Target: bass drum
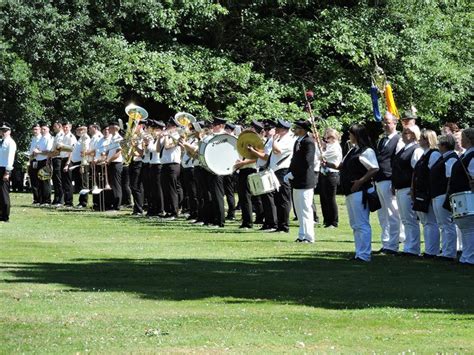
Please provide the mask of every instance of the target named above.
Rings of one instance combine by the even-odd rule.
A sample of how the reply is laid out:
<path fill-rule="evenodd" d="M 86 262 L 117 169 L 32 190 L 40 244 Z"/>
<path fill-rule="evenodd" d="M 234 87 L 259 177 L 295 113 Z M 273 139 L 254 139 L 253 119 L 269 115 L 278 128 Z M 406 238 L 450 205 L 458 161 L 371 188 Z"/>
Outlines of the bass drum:
<path fill-rule="evenodd" d="M 237 150 L 237 138 L 228 134 L 217 134 L 219 135 L 214 135 L 209 138 L 205 138 L 200 144 L 199 149 L 199 161 L 202 167 L 214 174 L 222 176 L 231 175 L 234 171 L 233 167 L 239 158 Z"/>

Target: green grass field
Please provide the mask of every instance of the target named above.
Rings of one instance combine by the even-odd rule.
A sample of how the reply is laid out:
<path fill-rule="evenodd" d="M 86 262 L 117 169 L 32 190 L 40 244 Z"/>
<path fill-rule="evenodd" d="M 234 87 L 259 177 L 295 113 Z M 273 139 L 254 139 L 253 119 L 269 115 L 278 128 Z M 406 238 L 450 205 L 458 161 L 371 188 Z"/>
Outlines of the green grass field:
<path fill-rule="evenodd" d="M 298 228 L 293 224 L 290 235 L 238 231 L 238 222 L 230 223 L 223 231 L 194 226 L 180 220 L 165 223 L 129 216 L 127 211 L 116 213 L 100 213 L 32 208 L 30 195 L 14 194 L 11 224 L 0 224 L 0 353 L 185 353 L 189 352 L 206 353 L 355 353 L 381 352 L 392 353 L 474 353 L 474 268 L 446 262 L 377 255 L 369 265 L 348 261 L 354 248 L 345 207 L 340 199 L 341 227 L 333 230 L 317 228 L 315 245 L 293 243 Z M 373 214 L 374 251 L 380 248 L 379 227 Z"/>

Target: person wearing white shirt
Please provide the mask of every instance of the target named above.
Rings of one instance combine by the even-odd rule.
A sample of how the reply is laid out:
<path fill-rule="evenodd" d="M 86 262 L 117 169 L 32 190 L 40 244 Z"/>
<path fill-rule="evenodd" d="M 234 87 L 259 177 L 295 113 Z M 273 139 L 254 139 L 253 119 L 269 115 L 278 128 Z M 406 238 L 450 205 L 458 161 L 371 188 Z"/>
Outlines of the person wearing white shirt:
<path fill-rule="evenodd" d="M 54 193 L 52 204 L 57 207 L 61 206 L 63 203 L 63 199 L 62 170 L 62 159 L 60 155 L 60 151 L 58 149 L 58 145 L 63 141 L 64 137 L 64 133 L 60 122 L 57 121 L 53 123 L 53 130 L 55 135 L 53 141 L 53 146 L 52 151 L 50 154 L 52 164 L 53 174 L 52 178 Z"/>
<path fill-rule="evenodd" d="M 322 160 L 320 178 L 320 201 L 323 217 L 323 224 L 325 228 L 333 228 L 338 227 L 339 220 L 338 215 L 338 207 L 336 201 L 337 187 L 339 184 L 340 178 L 338 169 L 327 168 L 326 164 L 327 162 L 339 166 L 342 160 L 342 149 L 340 143 L 340 135 L 338 131 L 331 128 L 327 128 L 324 133 L 323 138 L 323 151 L 321 156 Z"/>
<path fill-rule="evenodd" d="M 52 149 L 53 145 L 53 139 L 49 132 L 49 128 L 45 123 L 41 125 L 41 137 L 36 147 L 33 151 L 35 157 L 38 164 L 37 166 L 39 170 L 46 166 L 46 165 L 50 163 L 48 157 Z M 39 185 L 38 183 L 39 191 L 40 205 L 45 206 L 49 206 L 51 203 L 51 188 L 49 180 L 39 180 Z"/>
<path fill-rule="evenodd" d="M 178 124 L 171 116 L 167 125 L 168 134 L 164 136 L 162 141 L 157 147 L 159 153 L 162 166 L 162 173 L 161 171 L 164 201 L 165 219 L 174 220 L 178 215 L 180 200 L 180 185 L 179 180 L 181 169 L 180 165 L 181 161 L 181 148 L 176 141 L 172 139 L 172 135 L 176 135 Z"/>
<path fill-rule="evenodd" d="M 375 178 L 376 191 L 382 207 L 377 212 L 378 218 L 381 228 L 381 236 L 382 248 L 377 252 L 387 254 L 397 254 L 399 247 L 399 241 L 405 240 L 405 235 L 399 212 L 398 204 L 392 188 L 392 162 L 393 158 L 405 145 L 397 129 L 398 118 L 386 111 L 382 123 L 384 134 L 378 142 L 375 149 L 379 166 L 379 170 Z"/>
<path fill-rule="evenodd" d="M 414 168 L 417 162 L 423 154 L 423 149 L 419 147 L 418 143 L 421 133 L 418 125 L 413 125 L 404 127 L 402 134 L 402 138 L 405 145 L 394 157 L 392 161 L 392 189 L 394 189 L 401 219 L 405 232 L 405 239 L 403 255 L 416 256 L 420 255 L 420 227 L 416 213 L 413 209 L 413 204 L 411 194 L 411 187 Z"/>
<path fill-rule="evenodd" d="M 420 137 L 419 143 L 424 152 L 414 167 L 411 190 L 413 206 L 423 227 L 423 232 L 425 248 L 423 255 L 424 258 L 432 258 L 436 257 L 440 249 L 440 234 L 433 208 L 431 204 L 430 187 L 428 182 L 431 169 L 435 163 L 441 156 L 437 148 L 437 137 L 435 132 L 431 130 L 422 130 Z"/>
<path fill-rule="evenodd" d="M 109 129 L 111 136 L 110 144 L 110 148 L 108 151 L 106 160 L 108 167 L 109 182 L 112 189 L 113 195 L 112 209 L 119 211 L 120 209 L 122 198 L 122 189 L 121 178 L 123 167 L 123 160 L 120 143 L 123 139 L 119 133 L 119 126 L 118 122 L 110 122 L 109 125 Z"/>
<path fill-rule="evenodd" d="M 267 140 L 265 140 L 263 152 L 256 150 L 252 147 L 249 148 L 258 158 L 256 163 L 258 171 L 262 171 L 268 168 L 269 162 L 269 158 L 272 152 L 273 144 L 273 137 L 275 134 L 275 123 L 270 120 L 267 120 L 264 125 L 264 132 L 263 137 Z M 277 213 L 273 193 L 267 193 L 259 196 L 262 202 L 264 217 L 264 222 L 260 230 L 264 232 L 273 232 L 277 230 L 278 226 Z"/>
<path fill-rule="evenodd" d="M 76 190 L 79 190 L 79 202 L 77 206 L 79 208 L 83 208 L 87 207 L 88 195 L 88 176 L 89 162 L 88 155 L 90 148 L 90 138 L 87 134 L 87 126 L 80 126 L 76 128 L 76 135 L 79 139 L 72 152 L 67 163 L 68 168 L 72 171 L 72 177 Z"/>
<path fill-rule="evenodd" d="M 1 176 L 0 185 L 0 222 L 4 223 L 9 222 L 10 214 L 10 200 L 9 193 L 11 172 L 12 172 L 17 147 L 15 142 L 11 137 L 11 129 L 8 124 L 4 123 L 0 127 L 0 178 Z"/>
<path fill-rule="evenodd" d="M 59 156 L 61 159 L 61 166 L 62 170 L 61 175 L 62 195 L 57 197 L 59 201 L 56 205 L 59 207 L 63 198 L 65 207 L 73 207 L 73 196 L 72 173 L 67 165 L 72 151 L 77 143 L 77 139 L 71 132 L 72 126 L 70 122 L 66 121 L 62 123 L 63 135 L 62 139 L 57 142 L 56 148 L 59 152 Z"/>
<path fill-rule="evenodd" d="M 252 214 L 253 210 L 252 197 L 248 183 L 248 176 L 256 172 L 256 159 L 246 159 L 244 158 L 237 161 L 234 166 L 234 170 L 238 170 L 238 181 L 237 188 L 242 214 L 242 221 L 239 228 L 244 229 L 248 229 L 253 228 L 253 219 Z M 251 124 L 248 130 L 252 131 L 260 135 L 264 128 L 262 123 L 256 120 L 252 120 Z M 261 213 L 263 215 L 263 207 Z"/>
<path fill-rule="evenodd" d="M 448 260 L 454 260 L 457 255 L 457 239 L 456 226 L 452 219 L 451 211 L 447 209 L 450 205 L 446 206 L 447 199 L 448 181 L 451 175 L 451 170 L 458 157 L 454 150 L 455 146 L 455 138 L 451 135 L 439 136 L 438 145 L 439 150 L 442 155 L 431 168 L 429 178 L 430 190 L 432 201 L 432 205 L 436 218 L 437 223 L 440 229 L 441 241 L 441 246 L 442 252 L 438 258 Z"/>
<path fill-rule="evenodd" d="M 284 180 L 284 176 L 288 173 L 289 168 L 293 154 L 293 150 L 296 139 L 290 131 L 291 123 L 278 118 L 276 125 L 275 134 L 273 137 L 273 144 L 271 153 L 269 157 L 269 168 L 273 170 L 280 184 L 278 191 L 270 192 L 273 196 L 276 211 L 277 227 L 276 232 L 289 233 L 289 216 L 291 208 L 291 186 L 289 182 Z"/>
<path fill-rule="evenodd" d="M 34 151 L 38 144 L 41 137 L 41 128 L 38 123 L 33 125 L 32 130 L 33 136 L 31 140 L 28 152 L 29 156 L 28 174 L 32 191 L 33 197 L 33 204 L 38 206 L 40 202 L 39 189 L 38 168 L 38 164 L 34 155 Z"/>
<path fill-rule="evenodd" d="M 451 198 L 453 194 L 462 193 L 467 197 L 471 197 L 474 191 L 474 128 L 466 128 L 461 135 L 461 142 L 462 148 L 466 150 L 461 157 L 456 161 L 451 170 L 451 175 L 448 184 L 448 191 L 447 195 Z M 462 253 L 459 262 L 463 264 L 467 264 L 474 265 L 474 224 L 472 221 L 472 216 L 462 216 L 460 217 L 455 215 L 454 221 L 460 230 L 462 241 Z"/>
<path fill-rule="evenodd" d="M 185 196 L 189 213 L 187 221 L 197 221 L 199 212 L 197 188 L 197 183 L 195 173 L 195 165 L 197 160 L 197 156 L 193 155 L 198 146 L 197 132 L 193 129 L 187 138 L 186 142 L 188 146 L 193 147 L 190 149 L 186 149 L 183 139 L 180 139 L 179 144 L 184 152 L 181 163 L 183 187 L 185 192 Z"/>
<path fill-rule="evenodd" d="M 239 172 L 235 171 L 231 174 L 227 175 L 223 177 L 224 193 L 227 204 L 227 209 L 226 220 L 235 220 L 235 209 L 236 211 L 235 194 L 236 190 L 238 181 L 238 173 Z M 227 122 L 225 126 L 225 133 L 235 136 L 236 128 L 237 126 L 232 123 Z"/>
<path fill-rule="evenodd" d="M 155 121 L 153 120 L 149 123 L 152 134 L 155 138 L 144 143 L 148 143 L 145 148 L 145 153 L 149 155 L 150 159 L 149 166 L 149 185 L 150 193 L 148 201 L 148 206 L 147 217 L 153 217 L 164 215 L 164 199 L 162 181 L 162 165 L 160 156 L 161 146 L 163 142 L 163 131 L 166 126 L 162 121 Z"/>
<path fill-rule="evenodd" d="M 355 255 L 352 260 L 367 262 L 371 261 L 371 251 L 372 231 L 369 218 L 369 207 L 364 195 L 368 192 L 371 187 L 371 181 L 379 169 L 375 151 L 370 147 L 371 143 L 365 126 L 357 124 L 353 124 L 349 129 L 349 135 L 350 141 L 353 146 L 346 155 L 339 166 L 326 162 L 326 166 L 330 168 L 338 168 L 341 172 L 341 183 L 343 192 L 346 197 L 346 204 L 349 216 L 350 225 L 353 230 L 355 243 Z"/>

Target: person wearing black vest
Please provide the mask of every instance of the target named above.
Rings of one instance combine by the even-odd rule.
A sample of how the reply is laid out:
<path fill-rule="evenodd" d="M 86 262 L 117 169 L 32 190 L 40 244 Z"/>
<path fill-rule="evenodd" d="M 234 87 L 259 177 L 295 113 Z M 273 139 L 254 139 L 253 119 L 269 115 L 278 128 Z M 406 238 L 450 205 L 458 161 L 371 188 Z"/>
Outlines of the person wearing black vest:
<path fill-rule="evenodd" d="M 381 207 L 377 212 L 378 218 L 381 228 L 381 235 L 382 247 L 379 252 L 387 254 L 397 254 L 399 246 L 399 241 L 404 241 L 405 237 L 404 230 L 400 217 L 397 201 L 392 191 L 392 160 L 396 153 L 403 148 L 404 144 L 399 133 L 396 128 L 399 119 L 387 111 L 382 122 L 384 134 L 377 144 L 376 149 L 377 160 L 379 165 L 379 170 L 374 179 L 378 196 L 381 203 Z"/>
<path fill-rule="evenodd" d="M 454 151 L 455 143 L 455 138 L 451 135 L 440 136 L 438 146 L 442 155 L 439 159 L 433 166 L 431 170 L 429 182 L 433 208 L 439 228 L 441 232 L 441 246 L 442 252 L 439 258 L 447 260 L 453 260 L 457 254 L 457 238 L 456 227 L 453 221 L 451 212 L 443 206 L 446 201 L 448 184 L 448 180 L 451 175 L 452 167 L 457 160 L 457 155 Z"/>
<path fill-rule="evenodd" d="M 413 208 L 416 212 L 423 227 L 423 232 L 425 247 L 425 252 L 422 257 L 429 258 L 433 258 L 438 255 L 440 248 L 440 235 L 434 212 L 431 204 L 430 187 L 428 183 L 432 167 L 441 156 L 437 148 L 437 136 L 435 132 L 431 130 L 422 130 L 420 137 L 419 144 L 424 151 L 422 156 L 415 165 L 412 182 L 412 196 Z"/>
<path fill-rule="evenodd" d="M 405 240 L 403 254 L 405 255 L 418 256 L 420 253 L 420 227 L 416 213 L 413 209 L 413 204 L 411 196 L 411 187 L 414 168 L 417 162 L 423 154 L 423 149 L 419 147 L 418 142 L 421 132 L 417 125 L 404 127 L 402 134 L 402 138 L 405 145 L 393 158 L 392 163 L 392 188 L 395 192 L 401 220 L 405 230 Z"/>
<path fill-rule="evenodd" d="M 297 242 L 310 243 L 314 243 L 314 226 L 313 203 L 314 189 L 316 182 L 314 171 L 315 145 L 313 138 L 307 133 L 311 131 L 311 123 L 308 121 L 295 121 L 295 135 L 298 137 L 294 145 L 293 154 L 288 171 L 284 178 L 285 182 L 291 181 L 295 211 L 298 217 L 299 228 Z"/>
<path fill-rule="evenodd" d="M 331 163 L 326 163 L 327 167 L 339 169 L 341 172 L 341 184 L 343 192 L 346 197 L 346 206 L 348 211 L 351 228 L 353 229 L 355 244 L 355 253 L 354 260 L 368 262 L 371 258 L 371 246 L 372 232 L 369 217 L 369 208 L 363 196 L 371 187 L 371 181 L 379 169 L 375 152 L 371 147 L 371 143 L 365 126 L 357 124 L 353 124 L 349 129 L 349 134 L 350 142 L 353 146 L 346 155 L 340 165 L 336 166 Z"/>
<path fill-rule="evenodd" d="M 453 194 L 461 192 L 474 191 L 474 128 L 464 129 L 461 135 L 461 145 L 466 151 L 461 155 L 460 159 L 455 162 L 452 168 L 451 175 L 448 184 L 448 195 L 451 196 Z M 462 252 L 459 262 L 474 265 L 474 229 L 473 216 L 465 216 L 454 220 L 461 232 L 462 244 Z"/>

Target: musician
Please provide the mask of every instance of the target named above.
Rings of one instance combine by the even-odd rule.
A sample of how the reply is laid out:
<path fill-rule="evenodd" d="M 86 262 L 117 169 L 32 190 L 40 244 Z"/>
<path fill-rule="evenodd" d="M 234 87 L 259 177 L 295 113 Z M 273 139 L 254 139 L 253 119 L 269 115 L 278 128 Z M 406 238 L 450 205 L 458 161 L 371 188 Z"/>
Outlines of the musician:
<path fill-rule="evenodd" d="M 57 147 L 59 151 L 59 156 L 61 159 L 61 180 L 63 192 L 64 204 L 67 207 L 73 207 L 73 193 L 72 178 L 72 174 L 67 165 L 70 156 L 73 150 L 67 150 L 70 148 L 74 149 L 75 145 L 77 144 L 77 140 L 75 136 L 71 133 L 72 126 L 70 122 L 66 121 L 62 123 L 62 127 L 64 135 L 61 141 L 58 142 Z M 67 149 L 63 148 L 65 147 L 70 147 Z"/>
<path fill-rule="evenodd" d="M 11 129 L 8 124 L 4 122 L 0 127 L 0 174 L 1 178 L 0 183 L 0 222 L 3 223 L 9 222 L 10 212 L 10 198 L 9 194 L 10 182 L 10 178 L 13 167 L 17 147 L 15 142 L 11 137 Z"/>
<path fill-rule="evenodd" d="M 42 169 L 44 167 L 49 163 L 48 156 L 52 149 L 53 145 L 53 139 L 49 132 L 49 128 L 46 123 L 41 123 L 41 137 L 36 147 L 33 151 L 33 153 L 38 164 L 37 166 L 38 170 Z M 51 189 L 49 180 L 40 180 L 38 185 L 39 189 L 40 206 L 45 207 L 51 205 Z"/>
<path fill-rule="evenodd" d="M 145 151 L 145 155 L 149 155 L 150 158 L 148 180 L 149 193 L 147 217 L 165 216 L 164 194 L 163 191 L 164 186 L 162 184 L 163 179 L 162 162 L 160 156 L 161 146 L 160 146 L 163 141 L 163 131 L 166 126 L 162 121 L 148 120 L 149 122 L 151 137 L 147 137 L 144 142 Z"/>
<path fill-rule="evenodd" d="M 152 119 L 148 119 L 140 121 L 145 125 L 144 129 L 145 131 L 142 144 L 143 150 L 142 162 L 141 175 L 141 181 L 143 189 L 143 209 L 148 211 L 149 206 L 149 202 L 151 198 L 151 191 L 150 168 L 150 162 L 152 153 L 148 150 L 149 144 L 154 142 L 153 132 L 153 128 L 151 127 Z"/>
<path fill-rule="evenodd" d="M 431 169 L 435 163 L 441 156 L 437 148 L 437 137 L 435 132 L 431 130 L 422 130 L 420 137 L 419 144 L 423 150 L 423 154 L 415 165 L 413 174 L 411 191 L 412 195 L 413 210 L 415 210 L 422 225 L 425 245 L 425 252 L 423 255 L 424 258 L 433 258 L 438 255 L 440 248 L 440 237 L 439 230 L 433 208 L 431 202 L 430 186 L 427 182 L 431 173 Z"/>
<path fill-rule="evenodd" d="M 31 140 L 28 152 L 29 157 L 28 172 L 30 183 L 32 189 L 33 199 L 33 205 L 40 205 L 39 187 L 38 170 L 36 158 L 34 154 L 34 150 L 37 146 L 39 141 L 41 138 L 41 126 L 37 123 L 32 126 L 32 132 L 33 136 Z"/>
<path fill-rule="evenodd" d="M 241 206 L 242 216 L 242 222 L 239 228 L 244 229 L 248 229 L 253 228 L 253 221 L 252 214 L 253 210 L 252 199 L 248 183 L 248 176 L 256 172 L 256 159 L 247 159 L 243 158 L 243 159 L 237 161 L 234 166 L 234 170 L 238 170 L 238 191 L 239 201 Z M 256 120 L 252 120 L 251 126 L 250 130 L 258 134 L 264 129 L 263 124 Z"/>
<path fill-rule="evenodd" d="M 430 189 L 432 200 L 432 205 L 441 234 L 441 246 L 442 252 L 438 259 L 445 260 L 453 260 L 457 255 L 457 249 L 456 240 L 457 242 L 456 226 L 453 221 L 451 212 L 445 208 L 446 196 L 448 185 L 448 179 L 450 178 L 452 168 L 458 159 L 457 155 L 454 151 L 455 141 L 452 135 L 439 136 L 438 146 L 441 156 L 432 167 L 430 172 L 429 179 Z"/>
<path fill-rule="evenodd" d="M 87 134 L 87 126 L 78 126 L 76 129 L 76 135 L 79 139 L 67 161 L 66 166 L 72 175 L 72 181 L 74 181 L 75 188 L 79 193 L 79 201 L 76 207 L 79 208 L 83 208 L 87 207 L 88 193 L 84 191 L 88 189 L 88 167 L 86 167 L 88 152 L 90 149 L 90 138 Z"/>
<path fill-rule="evenodd" d="M 323 145 L 322 162 L 320 172 L 320 200 L 323 217 L 323 224 L 325 228 L 334 228 L 338 227 L 338 207 L 336 201 L 337 185 L 338 187 L 340 179 L 338 170 L 327 167 L 326 162 L 339 166 L 342 160 L 342 149 L 340 143 L 340 136 L 339 132 L 331 128 L 327 128 L 324 133 L 323 138 Z"/>
<path fill-rule="evenodd" d="M 381 228 L 381 234 L 382 248 L 377 252 L 388 254 L 398 254 L 400 235 L 405 240 L 405 236 L 399 212 L 397 201 L 392 189 L 392 161 L 394 156 L 403 148 L 404 144 L 399 133 L 396 128 L 399 119 L 387 111 L 384 116 L 382 123 L 384 133 L 382 137 L 378 142 L 376 148 L 376 152 L 379 169 L 375 179 L 376 190 L 382 207 L 377 212 L 378 218 Z"/>
<path fill-rule="evenodd" d="M 293 191 L 293 198 L 295 210 L 298 217 L 299 228 L 297 242 L 310 243 L 314 243 L 314 227 L 313 206 L 314 188 L 316 184 L 314 170 L 315 144 L 313 138 L 308 134 L 312 129 L 312 124 L 308 121 L 301 120 L 295 122 L 295 134 L 298 138 L 294 144 L 293 151 L 288 171 L 284 178 L 285 183 L 291 180 L 291 184 Z M 272 160 L 270 164 L 272 167 Z"/>
<path fill-rule="evenodd" d="M 461 139 L 461 143 L 465 151 L 461 157 L 453 164 L 448 185 L 448 191 L 447 195 L 450 196 L 455 193 L 464 192 L 468 193 L 474 191 L 474 128 L 469 128 L 462 131 Z M 459 262 L 474 265 L 474 225 L 469 216 L 457 218 L 454 221 L 461 231 L 462 237 L 462 243 L 463 249 Z"/>
<path fill-rule="evenodd" d="M 290 130 L 292 124 L 282 119 L 278 119 L 276 123 L 275 134 L 273 137 L 273 141 L 272 150 L 269 157 L 269 168 L 273 170 L 280 184 L 278 191 L 270 192 L 273 196 L 276 212 L 277 224 L 278 224 L 276 232 L 289 233 L 289 216 L 291 208 L 291 187 L 289 182 L 284 180 L 284 177 L 288 172 L 290 165 L 295 143 L 295 139 Z"/>
<path fill-rule="evenodd" d="M 142 173 L 144 150 L 144 144 L 142 136 L 143 136 L 145 127 L 145 122 L 141 120 L 138 124 L 137 133 L 138 139 L 134 139 L 131 144 L 135 145 L 134 146 L 132 159 L 128 168 L 129 178 L 129 182 L 131 193 L 133 197 L 133 208 L 132 215 L 137 216 L 143 216 L 143 201 L 144 199 L 143 194 Z"/>
<path fill-rule="evenodd" d="M 62 206 L 64 199 L 64 194 L 62 180 L 62 159 L 60 151 L 57 146 L 64 141 L 64 133 L 62 125 L 59 121 L 53 122 L 53 130 L 55 135 L 53 141 L 53 146 L 52 151 L 50 154 L 52 165 L 53 173 L 52 178 L 54 193 L 53 203 L 52 201 L 53 206 L 58 207 Z"/>
<path fill-rule="evenodd" d="M 178 216 L 179 204 L 179 183 L 181 156 L 181 148 L 177 143 L 179 136 L 177 129 L 179 123 L 171 116 L 167 124 L 167 132 L 157 144 L 157 149 L 160 153 L 160 158 L 162 166 L 162 170 L 161 174 L 162 178 L 162 186 L 163 190 L 165 218 L 169 220 L 173 220 Z M 178 137 L 174 139 L 173 137 Z"/>
<path fill-rule="evenodd" d="M 210 193 L 212 214 L 208 217 L 210 217 L 209 223 L 216 227 L 222 228 L 225 224 L 224 194 L 223 176 L 216 175 L 212 173 L 208 172 L 207 177 L 207 186 Z M 216 135 L 224 134 L 225 132 L 224 128 L 227 122 L 224 118 L 215 117 L 211 125 L 212 134 L 208 135 L 205 139 L 209 139 Z"/>
<path fill-rule="evenodd" d="M 185 142 L 183 138 L 180 139 L 179 144 L 184 152 L 181 163 L 181 170 L 184 190 L 186 191 L 187 199 L 187 206 L 189 210 L 189 215 L 187 218 L 188 221 L 196 221 L 199 215 L 199 211 L 197 187 L 197 180 L 195 174 L 195 168 L 199 163 L 198 159 L 194 152 L 198 149 L 198 140 L 197 133 L 193 128 L 190 135 Z"/>
<path fill-rule="evenodd" d="M 112 209 L 116 210 L 120 210 L 122 195 L 121 176 L 123 168 L 123 159 L 121 151 L 120 143 L 123 139 L 119 132 L 120 128 L 118 122 L 113 122 L 109 123 L 109 129 L 111 136 L 110 144 L 111 148 L 108 151 L 106 161 L 108 168 L 109 179 L 110 185 L 112 189 L 114 199 L 113 197 Z"/>
<path fill-rule="evenodd" d="M 419 147 L 418 143 L 420 136 L 420 128 L 416 125 L 405 126 L 402 132 L 402 138 L 405 145 L 393 158 L 392 163 L 392 188 L 395 192 L 401 220 L 405 231 L 405 239 L 403 255 L 412 256 L 418 256 L 420 253 L 420 228 L 416 213 L 413 209 L 413 205 L 411 195 L 411 185 L 414 168 L 417 162 L 423 154 L 423 149 Z"/>
<path fill-rule="evenodd" d="M 379 167 L 375 152 L 371 147 L 371 142 L 365 126 L 357 124 L 353 124 L 349 129 L 349 137 L 352 147 L 343 159 L 339 167 L 331 163 L 326 163 L 326 166 L 340 170 L 341 176 L 341 183 L 343 192 L 346 197 L 346 204 L 349 216 L 350 225 L 353 230 L 356 250 L 353 260 L 367 262 L 371 261 L 371 227 L 369 217 L 369 208 L 365 196 L 371 187 L 371 180 L 377 174 Z"/>
<path fill-rule="evenodd" d="M 238 173 L 235 171 L 233 174 L 227 175 L 223 177 L 224 181 L 223 180 L 224 188 L 224 192 L 227 203 L 228 209 L 226 217 L 226 220 L 235 220 L 235 212 L 236 208 L 235 201 L 235 191 L 236 183 L 238 183 Z M 234 135 L 234 131 L 237 126 L 229 122 L 225 125 L 224 131 L 228 134 Z"/>

